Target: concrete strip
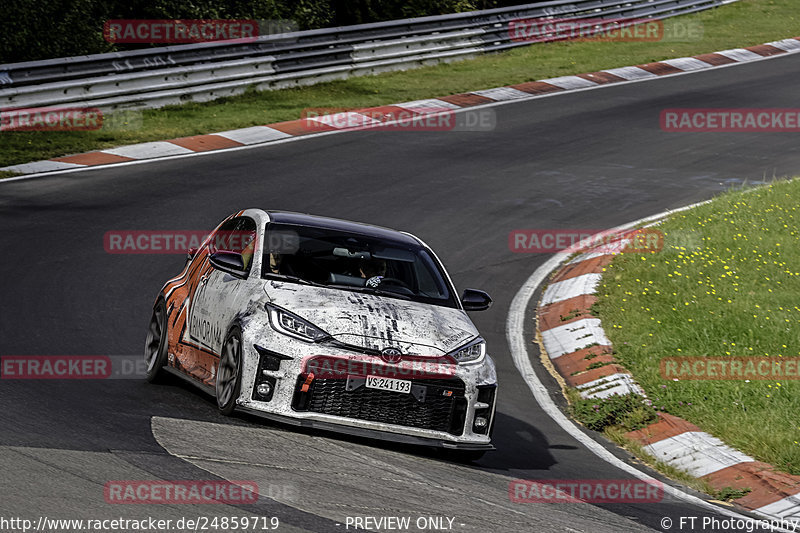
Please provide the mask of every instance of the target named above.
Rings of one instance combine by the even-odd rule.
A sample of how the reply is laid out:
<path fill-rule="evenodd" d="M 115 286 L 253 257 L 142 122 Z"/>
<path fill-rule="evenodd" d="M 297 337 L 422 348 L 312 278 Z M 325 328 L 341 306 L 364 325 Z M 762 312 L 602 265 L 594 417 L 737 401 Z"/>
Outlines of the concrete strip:
<path fill-rule="evenodd" d="M 778 501 L 756 509 L 756 512 L 778 519 L 791 519 L 800 520 L 800 493 L 782 499 Z"/>
<path fill-rule="evenodd" d="M 496 88 L 488 89 L 485 90 L 473 91 L 474 94 L 497 101 L 504 101 L 530 97 L 530 94 L 511 87 L 500 87 Z"/>
<path fill-rule="evenodd" d="M 622 78 L 628 81 L 658 77 L 656 75 L 640 68 L 633 66 L 627 66 L 629 67 L 624 67 L 609 69 L 602 71 Z"/>
<path fill-rule="evenodd" d="M 641 387 L 636 383 L 630 374 L 622 373 L 616 373 L 584 384 L 576 387 L 583 398 L 607 398 L 616 395 L 621 395 L 634 394 L 645 397 L 645 394 Z"/>
<path fill-rule="evenodd" d="M 604 345 L 611 345 L 610 341 L 606 338 L 599 319 L 589 318 L 577 321 L 545 331 L 541 332 L 543 342 L 550 358 L 554 359 L 563 355 L 577 351 L 593 344 Z"/>
<path fill-rule="evenodd" d="M 544 294 L 540 305 L 546 305 L 577 296 L 584 294 L 594 294 L 597 286 L 601 279 L 602 275 L 597 273 L 591 273 L 567 280 L 553 283 L 549 285 Z"/>
<path fill-rule="evenodd" d="M 591 87 L 598 85 L 598 84 L 575 75 L 565 76 L 540 80 L 547 83 L 567 90 Z"/>
<path fill-rule="evenodd" d="M 788 52 L 800 50 L 800 41 L 793 39 L 785 39 L 783 40 L 770 42 L 765 44 L 784 50 Z"/>
<path fill-rule="evenodd" d="M 257 144 L 274 140 L 290 137 L 291 135 L 274 129 L 267 126 L 254 126 L 252 127 L 225 131 L 216 134 L 239 143 L 246 145 Z"/>
<path fill-rule="evenodd" d="M 761 56 L 751 51 L 747 50 L 743 48 L 738 48 L 716 52 L 717 54 L 722 55 L 731 59 L 738 62 L 743 62 L 750 61 L 763 58 Z"/>
<path fill-rule="evenodd" d="M 163 141 L 156 141 L 125 146 L 104 150 L 104 152 L 133 159 L 148 159 L 193 153 L 193 151 L 169 142 Z"/>
<path fill-rule="evenodd" d="M 664 60 L 662 62 L 682 70 L 687 71 L 698 70 L 708 68 L 713 65 L 692 57 L 682 57 L 684 58 L 679 58 Z"/>
<path fill-rule="evenodd" d="M 435 113 L 450 110 L 459 109 L 460 107 L 454 104 L 438 99 L 423 99 L 425 100 L 420 100 L 396 104 L 394 106 L 418 113 Z"/>
<path fill-rule="evenodd" d="M 87 165 L 63 162 L 52 160 L 41 160 L 43 161 L 38 161 L 4 167 L 0 170 L 10 171 L 25 174 L 30 174 L 43 172 L 84 167 Z"/>
<path fill-rule="evenodd" d="M 698 431 L 684 433 L 655 442 L 645 446 L 645 450 L 656 458 L 684 471 L 695 477 L 700 477 L 740 463 L 754 461 L 754 459 L 726 445 L 722 441 L 707 433 Z"/>

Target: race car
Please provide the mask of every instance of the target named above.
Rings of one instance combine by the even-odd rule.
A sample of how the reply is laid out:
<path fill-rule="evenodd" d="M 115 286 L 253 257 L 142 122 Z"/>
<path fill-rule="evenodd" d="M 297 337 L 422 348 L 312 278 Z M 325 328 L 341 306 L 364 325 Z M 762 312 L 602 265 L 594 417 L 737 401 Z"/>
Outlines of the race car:
<path fill-rule="evenodd" d="M 220 413 L 228 416 L 238 410 L 279 421 L 379 439 L 451 449 L 472 461 L 493 447 L 491 443 L 497 384 L 495 366 L 487 351 L 485 342 L 465 311 L 487 310 L 493 301 L 485 292 L 467 288 L 459 299 L 451 279 L 432 250 L 412 234 L 371 225 L 299 213 L 250 209 L 230 215 L 194 249 L 190 249 L 183 271 L 164 285 L 155 300 L 145 346 L 148 381 L 156 382 L 168 373 L 186 379 L 214 396 Z"/>

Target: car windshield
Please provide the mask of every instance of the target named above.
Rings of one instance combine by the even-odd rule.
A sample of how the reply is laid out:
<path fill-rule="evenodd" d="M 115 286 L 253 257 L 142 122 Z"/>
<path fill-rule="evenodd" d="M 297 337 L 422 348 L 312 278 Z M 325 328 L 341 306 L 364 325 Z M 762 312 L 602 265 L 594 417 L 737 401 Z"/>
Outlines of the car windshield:
<path fill-rule="evenodd" d="M 457 306 L 440 267 L 430 253 L 422 246 L 390 241 L 360 234 L 331 229 L 285 224 L 272 223 L 267 225 L 262 273 L 262 277 L 325 286 L 345 290 L 373 293 L 395 298 L 411 300 L 451 307 Z"/>

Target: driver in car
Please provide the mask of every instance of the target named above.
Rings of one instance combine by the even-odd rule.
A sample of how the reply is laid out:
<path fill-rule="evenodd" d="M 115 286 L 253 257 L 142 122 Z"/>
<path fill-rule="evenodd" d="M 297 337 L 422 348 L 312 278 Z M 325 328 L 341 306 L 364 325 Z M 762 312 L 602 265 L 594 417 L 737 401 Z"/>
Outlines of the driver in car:
<path fill-rule="evenodd" d="M 379 259 L 362 259 L 359 266 L 359 270 L 361 277 L 366 279 L 365 285 L 369 287 L 376 287 L 380 284 L 382 279 L 385 275 L 387 270 L 387 265 L 385 260 Z"/>

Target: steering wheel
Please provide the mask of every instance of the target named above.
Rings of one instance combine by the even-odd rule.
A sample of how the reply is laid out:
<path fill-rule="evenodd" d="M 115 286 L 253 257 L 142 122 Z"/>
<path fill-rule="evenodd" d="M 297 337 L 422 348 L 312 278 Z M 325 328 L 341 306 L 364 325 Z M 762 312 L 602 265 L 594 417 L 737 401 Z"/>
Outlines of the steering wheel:
<path fill-rule="evenodd" d="M 403 280 L 396 278 L 386 277 L 382 277 L 380 285 L 386 283 L 398 286 L 405 289 L 412 290 Z"/>

